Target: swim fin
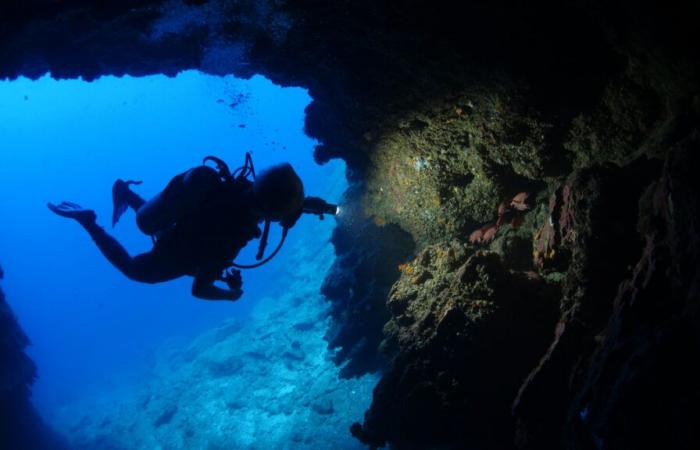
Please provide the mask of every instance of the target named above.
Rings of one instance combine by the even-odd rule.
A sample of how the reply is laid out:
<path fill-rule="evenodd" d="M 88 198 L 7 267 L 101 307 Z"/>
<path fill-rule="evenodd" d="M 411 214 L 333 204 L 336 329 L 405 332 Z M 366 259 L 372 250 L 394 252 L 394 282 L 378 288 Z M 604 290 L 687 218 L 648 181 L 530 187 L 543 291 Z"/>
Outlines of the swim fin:
<path fill-rule="evenodd" d="M 112 226 L 115 226 L 125 211 L 131 206 L 136 211 L 145 201 L 129 189 L 129 185 L 140 185 L 143 181 L 125 180 L 117 179 L 113 185 L 112 191 L 113 203 L 113 207 Z"/>

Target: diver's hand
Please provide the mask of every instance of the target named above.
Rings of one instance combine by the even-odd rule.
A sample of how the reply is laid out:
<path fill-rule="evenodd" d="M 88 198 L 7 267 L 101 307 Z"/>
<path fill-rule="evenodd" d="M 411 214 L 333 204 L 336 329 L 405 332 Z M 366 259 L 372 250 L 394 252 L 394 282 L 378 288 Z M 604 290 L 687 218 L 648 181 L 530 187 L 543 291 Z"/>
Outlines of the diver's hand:
<path fill-rule="evenodd" d="M 223 280 L 227 285 L 231 291 L 241 291 L 242 283 L 242 278 L 240 270 L 234 269 L 228 269 L 225 273 Z"/>
<path fill-rule="evenodd" d="M 60 216 L 74 219 L 81 223 L 86 223 L 95 222 L 96 218 L 96 213 L 92 210 L 84 208 L 77 204 L 64 201 L 58 205 L 48 202 L 47 206 L 51 211 Z"/>
<path fill-rule="evenodd" d="M 229 297 L 226 299 L 232 301 L 236 301 L 241 298 L 242 294 L 243 296 L 243 291 L 240 289 L 233 289 L 229 291 Z"/>
<path fill-rule="evenodd" d="M 240 288 L 235 288 L 235 286 L 229 286 L 231 289 L 227 289 L 216 286 L 211 278 L 207 277 L 195 277 L 192 286 L 192 294 L 196 297 L 205 300 L 221 300 L 236 301 L 242 296 L 243 292 Z M 225 277 L 221 277 L 220 280 L 225 281 Z"/>

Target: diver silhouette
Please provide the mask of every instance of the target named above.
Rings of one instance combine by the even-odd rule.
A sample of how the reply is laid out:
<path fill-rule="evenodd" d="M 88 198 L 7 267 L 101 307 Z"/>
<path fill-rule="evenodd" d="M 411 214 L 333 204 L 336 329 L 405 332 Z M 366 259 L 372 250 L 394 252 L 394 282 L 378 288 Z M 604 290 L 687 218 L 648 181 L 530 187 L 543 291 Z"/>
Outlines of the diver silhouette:
<path fill-rule="evenodd" d="M 108 261 L 130 279 L 147 283 L 158 283 L 188 275 L 193 277 L 192 296 L 208 300 L 238 300 L 242 294 L 242 278 L 238 268 L 254 268 L 268 261 L 279 251 L 289 230 L 304 211 L 323 218 L 323 214 L 335 214 L 338 208 L 316 197 L 304 197 L 303 183 L 290 164 L 286 163 L 270 167 L 256 177 L 250 154 L 246 154 L 245 164 L 232 173 L 223 161 L 211 156 L 205 158 L 204 163 L 174 177 L 159 194 L 147 201 L 131 190 L 130 186 L 142 182 L 117 180 L 112 188 L 113 208 L 112 226 L 115 226 L 122 214 L 129 208 L 135 211 L 137 224 L 140 230 L 153 238 L 154 244 L 152 250 L 132 257 L 120 243 L 97 224 L 95 212 L 71 202 L 63 202 L 57 205 L 48 202 L 49 209 L 60 216 L 76 220 L 89 234 Z M 271 222 L 279 222 L 282 227 L 282 238 L 276 250 L 262 262 L 247 266 L 233 263 L 239 252 L 251 239 L 261 238 L 257 259 L 262 259 Z M 216 287 L 215 281 L 223 281 L 228 288 Z M 206 164 L 210 161 L 216 162 L 216 170 Z M 258 227 L 264 221 L 264 232 Z"/>

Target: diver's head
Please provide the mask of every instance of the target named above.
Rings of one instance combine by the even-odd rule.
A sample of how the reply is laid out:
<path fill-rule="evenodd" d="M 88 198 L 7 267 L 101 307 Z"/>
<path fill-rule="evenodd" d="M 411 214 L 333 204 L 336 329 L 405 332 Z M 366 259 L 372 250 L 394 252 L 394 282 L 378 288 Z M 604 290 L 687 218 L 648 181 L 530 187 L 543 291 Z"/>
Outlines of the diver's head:
<path fill-rule="evenodd" d="M 303 183 L 290 164 L 284 163 L 269 168 L 257 175 L 254 185 L 254 195 L 264 217 L 269 220 L 282 222 L 296 216 L 300 213 L 304 200 L 304 190 Z"/>

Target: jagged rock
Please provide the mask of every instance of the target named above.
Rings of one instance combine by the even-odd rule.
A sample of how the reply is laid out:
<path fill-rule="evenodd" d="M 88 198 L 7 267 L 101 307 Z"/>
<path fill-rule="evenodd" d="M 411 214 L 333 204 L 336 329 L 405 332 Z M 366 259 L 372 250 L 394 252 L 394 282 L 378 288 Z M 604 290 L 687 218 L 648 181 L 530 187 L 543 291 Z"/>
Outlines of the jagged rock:
<path fill-rule="evenodd" d="M 569 448 L 601 447 L 613 450 L 662 447 L 691 450 L 700 446 L 700 435 L 696 426 L 700 421 L 700 413 L 696 406 L 700 400 L 697 384 L 700 374 L 699 366 L 694 363 L 700 356 L 700 339 L 697 332 L 700 327 L 700 225 L 700 190 L 696 170 L 700 165 L 700 136 L 697 132 L 679 143 L 667 159 L 661 178 L 651 186 L 643 203 L 640 230 L 645 239 L 644 249 L 630 277 L 622 283 L 614 299 L 611 319 L 601 333 L 595 352 L 587 362 L 573 369 L 575 397 L 566 414 L 565 435 Z"/>
<path fill-rule="evenodd" d="M 167 405 L 163 411 L 154 422 L 154 426 L 157 428 L 170 423 L 178 410 L 178 406 L 175 404 L 170 404 L 172 405 Z"/>
<path fill-rule="evenodd" d="M 44 424 L 31 403 L 30 396 L 31 387 L 36 377 L 36 367 L 34 363 L 25 352 L 25 347 L 29 344 L 29 340 L 19 325 L 0 287 L 0 448 L 6 449 L 27 450 L 43 449 L 50 450 L 62 450 L 68 448 L 62 438 Z"/>
<path fill-rule="evenodd" d="M 294 341 L 286 351 L 282 355 L 282 357 L 295 362 L 301 362 L 306 358 L 306 354 L 303 350 L 299 341 Z"/>
<path fill-rule="evenodd" d="M 308 331 L 316 327 L 317 326 L 317 322 L 312 322 L 308 321 L 310 322 L 303 322 L 297 323 L 293 325 L 293 328 L 298 331 Z"/>
<path fill-rule="evenodd" d="M 240 360 L 240 355 L 230 355 L 221 359 L 216 358 L 208 359 L 206 363 L 210 373 L 216 377 L 226 377 L 234 375 L 240 371 L 244 367 L 244 362 Z"/>
<path fill-rule="evenodd" d="M 570 385 L 573 372 L 582 360 L 589 357 L 612 312 L 613 300 L 620 281 L 630 274 L 630 267 L 642 252 L 642 242 L 636 231 L 639 199 L 658 169 L 658 163 L 653 161 L 640 161 L 624 168 L 612 167 L 589 169 L 575 172 L 555 191 L 550 200 L 548 213 L 536 238 L 534 256 L 545 278 L 555 256 L 562 285 L 561 314 L 552 343 L 542 359 L 526 380 L 515 402 L 514 411 L 518 421 L 518 443 L 521 448 L 544 449 L 561 448 L 560 436 L 551 433 L 551 429 L 561 429 L 567 410 L 574 396 Z M 548 254 L 540 251 L 545 233 L 549 236 L 546 246 Z"/>
<path fill-rule="evenodd" d="M 317 413 L 323 415 L 331 415 L 334 411 L 334 406 L 332 400 L 328 399 L 321 399 L 311 403 L 311 408 Z"/>
<path fill-rule="evenodd" d="M 398 449 L 437 446 L 444 448 L 507 448 L 511 446 L 508 406 L 516 394 L 520 382 L 546 345 L 557 316 L 557 308 L 554 293 L 542 280 L 534 280 L 518 272 L 510 272 L 497 254 L 483 251 L 474 252 L 467 244 L 453 243 L 428 247 L 411 263 L 403 266 L 401 279 L 393 286 L 388 303 L 393 316 L 385 328 L 384 350 L 393 355 L 390 367 L 375 390 L 373 403 L 362 426 L 355 425 L 352 433 L 369 445 L 380 446 L 388 442 Z"/>

